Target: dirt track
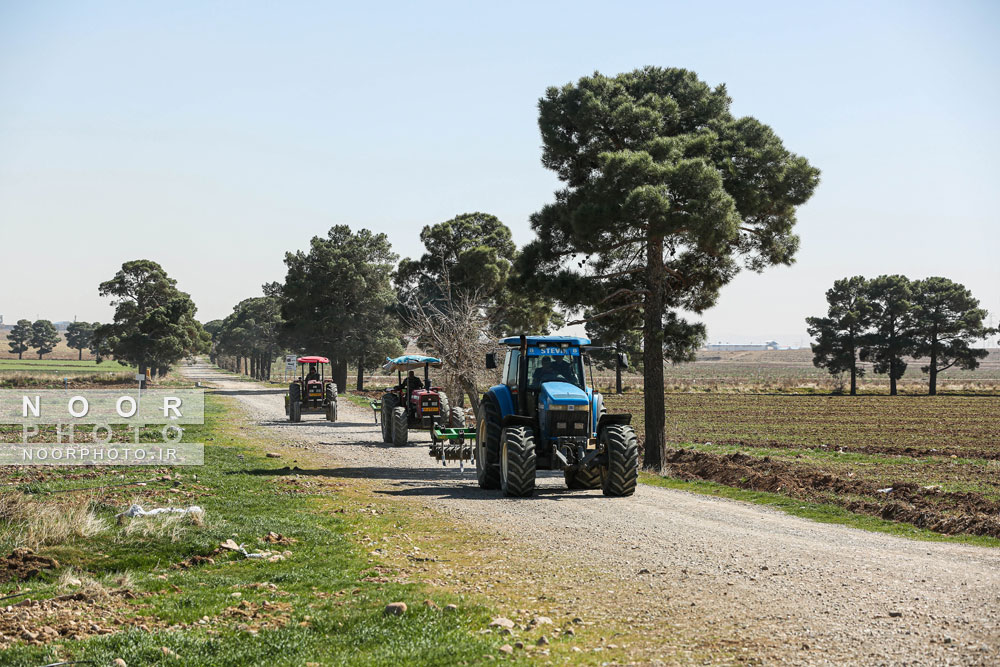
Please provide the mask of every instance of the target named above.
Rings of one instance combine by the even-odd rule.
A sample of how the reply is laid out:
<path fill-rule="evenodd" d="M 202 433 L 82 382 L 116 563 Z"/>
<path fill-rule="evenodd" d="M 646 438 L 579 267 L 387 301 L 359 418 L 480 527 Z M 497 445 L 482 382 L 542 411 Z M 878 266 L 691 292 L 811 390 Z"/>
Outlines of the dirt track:
<path fill-rule="evenodd" d="M 202 364 L 183 369 L 190 378 L 211 383 L 244 404 L 249 418 L 289 442 L 309 444 L 330 456 L 332 476 L 377 480 L 376 491 L 448 512 L 456 520 L 495 530 L 511 541 L 524 540 L 560 559 L 604 565 L 607 608 L 623 610 L 641 628 L 664 626 L 747 649 L 746 657 L 797 664 L 996 664 L 1000 659 L 1000 550 L 913 541 L 800 519 L 757 506 L 641 485 L 634 498 L 606 499 L 598 492 L 566 491 L 561 474 L 541 473 L 535 497 L 509 500 L 478 488 L 472 470 L 461 476 L 453 463 L 444 469 L 427 455 L 427 434 L 410 434 L 414 446 L 399 449 L 383 444 L 370 412 L 341 399 L 339 423 L 329 424 L 316 414 L 295 425 L 287 424 L 282 405 L 282 391 L 231 379 Z"/>

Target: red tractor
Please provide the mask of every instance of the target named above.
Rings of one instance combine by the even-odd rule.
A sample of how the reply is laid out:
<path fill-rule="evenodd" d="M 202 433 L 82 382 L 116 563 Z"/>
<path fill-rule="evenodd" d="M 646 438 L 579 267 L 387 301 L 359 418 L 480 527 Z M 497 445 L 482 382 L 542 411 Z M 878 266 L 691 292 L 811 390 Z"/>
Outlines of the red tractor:
<path fill-rule="evenodd" d="M 303 413 L 324 413 L 327 420 L 333 422 L 337 421 L 337 404 L 338 396 L 337 385 L 325 372 L 330 363 L 326 357 L 316 356 L 304 356 L 297 359 L 299 378 L 292 381 L 285 397 L 285 410 L 290 422 L 300 422 Z"/>
<path fill-rule="evenodd" d="M 383 368 L 389 372 L 396 370 L 399 382 L 397 386 L 386 390 L 381 399 L 381 426 L 383 441 L 398 446 L 406 446 L 409 428 L 430 430 L 435 424 L 443 428 L 465 428 L 465 413 L 460 407 L 450 408 L 447 395 L 440 387 L 432 386 L 429 374 L 429 367 L 441 368 L 442 363 L 439 359 L 420 355 L 406 355 L 393 359 L 388 358 Z M 423 368 L 423 381 L 414 373 Z"/>

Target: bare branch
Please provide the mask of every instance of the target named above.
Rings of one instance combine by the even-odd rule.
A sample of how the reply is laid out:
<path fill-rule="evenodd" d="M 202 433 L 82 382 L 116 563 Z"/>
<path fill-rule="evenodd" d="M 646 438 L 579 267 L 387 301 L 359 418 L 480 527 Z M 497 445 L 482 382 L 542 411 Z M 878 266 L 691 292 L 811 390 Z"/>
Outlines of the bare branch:
<path fill-rule="evenodd" d="M 567 326 L 586 323 L 592 321 L 606 317 L 617 312 L 629 309 L 638 308 L 643 306 L 643 302 L 634 302 L 610 310 L 599 313 L 590 317 L 576 320 L 567 323 Z"/>

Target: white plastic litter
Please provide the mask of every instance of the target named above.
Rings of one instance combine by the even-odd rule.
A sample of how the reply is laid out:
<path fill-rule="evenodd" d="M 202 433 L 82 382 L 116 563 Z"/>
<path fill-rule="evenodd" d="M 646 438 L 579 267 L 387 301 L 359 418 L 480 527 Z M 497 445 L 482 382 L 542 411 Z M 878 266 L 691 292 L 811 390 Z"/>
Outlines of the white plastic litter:
<path fill-rule="evenodd" d="M 893 487 L 888 487 L 886 488 L 877 490 L 878 493 L 888 494 L 889 493 L 893 490 Z"/>
<path fill-rule="evenodd" d="M 186 508 L 157 508 L 147 511 L 143 509 L 140 505 L 134 504 L 120 516 L 131 518 L 169 513 L 186 514 L 194 513 L 199 514 L 203 513 L 203 509 L 197 506 L 193 506 Z"/>

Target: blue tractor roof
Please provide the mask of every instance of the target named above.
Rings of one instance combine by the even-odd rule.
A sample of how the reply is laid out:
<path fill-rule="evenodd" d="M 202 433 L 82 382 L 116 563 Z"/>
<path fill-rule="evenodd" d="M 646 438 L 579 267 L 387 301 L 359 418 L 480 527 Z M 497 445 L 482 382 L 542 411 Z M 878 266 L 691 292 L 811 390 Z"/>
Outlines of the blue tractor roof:
<path fill-rule="evenodd" d="M 387 371 L 398 370 L 416 370 L 423 367 L 426 364 L 435 367 L 441 367 L 442 363 L 438 358 L 420 355 L 404 355 L 393 359 L 387 357 L 383 369 Z"/>
<path fill-rule="evenodd" d="M 581 337 L 548 335 L 542 336 L 534 335 L 536 336 L 526 336 L 528 345 L 548 345 L 567 344 L 575 346 L 585 346 L 591 343 L 590 339 Z M 511 336 L 500 340 L 500 345 L 515 346 L 520 345 L 520 336 Z"/>

